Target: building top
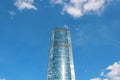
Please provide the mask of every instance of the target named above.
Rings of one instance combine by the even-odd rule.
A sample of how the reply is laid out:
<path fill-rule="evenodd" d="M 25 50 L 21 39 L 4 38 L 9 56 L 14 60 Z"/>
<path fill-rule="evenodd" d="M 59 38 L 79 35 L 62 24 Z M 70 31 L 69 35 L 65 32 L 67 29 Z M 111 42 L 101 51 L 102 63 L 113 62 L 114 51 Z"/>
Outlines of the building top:
<path fill-rule="evenodd" d="M 62 27 L 57 27 L 53 30 L 58 32 L 61 31 L 59 32 L 64 31 L 68 31 L 68 28 Z"/>

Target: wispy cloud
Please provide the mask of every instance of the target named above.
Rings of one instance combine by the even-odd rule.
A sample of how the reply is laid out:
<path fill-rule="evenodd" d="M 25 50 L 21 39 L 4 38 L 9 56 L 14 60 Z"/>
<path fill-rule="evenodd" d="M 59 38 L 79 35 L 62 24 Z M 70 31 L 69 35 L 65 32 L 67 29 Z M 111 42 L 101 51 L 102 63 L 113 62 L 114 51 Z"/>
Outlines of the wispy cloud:
<path fill-rule="evenodd" d="M 100 14 L 102 11 L 111 0 L 70 0 L 69 2 L 65 2 L 65 0 L 51 0 L 51 3 L 56 4 L 64 5 L 63 6 L 63 10 L 62 11 L 63 13 L 67 13 L 72 16 L 76 18 L 78 18 L 86 14 L 94 14 L 92 13 Z"/>
<path fill-rule="evenodd" d="M 12 11 L 8 11 L 11 16 L 15 15 L 17 13 L 15 11 L 11 10 Z"/>
<path fill-rule="evenodd" d="M 7 12 L 10 14 L 11 19 L 13 19 L 15 14 L 17 13 L 13 10 L 11 10 Z"/>
<path fill-rule="evenodd" d="M 114 62 L 114 64 L 110 65 L 106 68 L 104 72 L 101 72 L 100 77 L 94 78 L 89 80 L 120 80 L 120 62 Z M 106 73 L 106 71 L 108 71 L 109 69 L 109 72 Z"/>
<path fill-rule="evenodd" d="M 4 78 L 0 78 L 0 80 L 7 80 Z"/>
<path fill-rule="evenodd" d="M 34 0 L 16 0 L 14 4 L 19 10 L 28 9 L 38 10 L 37 9 L 34 5 L 33 6 Z"/>
<path fill-rule="evenodd" d="M 92 78 L 94 79 L 89 79 L 92 80 L 102 80 L 99 78 Z"/>

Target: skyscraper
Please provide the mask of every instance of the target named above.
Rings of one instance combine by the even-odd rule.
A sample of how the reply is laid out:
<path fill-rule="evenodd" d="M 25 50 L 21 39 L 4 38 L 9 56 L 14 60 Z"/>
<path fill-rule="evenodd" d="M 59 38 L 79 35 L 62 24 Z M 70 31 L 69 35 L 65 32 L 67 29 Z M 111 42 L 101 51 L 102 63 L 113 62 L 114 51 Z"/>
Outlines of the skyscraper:
<path fill-rule="evenodd" d="M 64 28 L 55 28 L 57 29 L 53 30 L 51 40 L 50 52 L 49 57 L 48 69 L 47 76 L 47 80 L 75 80 L 74 64 L 73 62 L 72 49 L 71 44 L 70 33 L 68 29 Z"/>

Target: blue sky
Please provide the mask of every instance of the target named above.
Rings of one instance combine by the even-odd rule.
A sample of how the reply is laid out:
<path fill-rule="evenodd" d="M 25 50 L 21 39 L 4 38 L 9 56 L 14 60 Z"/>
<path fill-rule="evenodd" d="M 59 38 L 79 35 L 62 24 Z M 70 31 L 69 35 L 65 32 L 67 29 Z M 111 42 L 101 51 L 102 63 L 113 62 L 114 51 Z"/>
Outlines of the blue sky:
<path fill-rule="evenodd" d="M 60 0 L 5 0 L 1 0 L 0 3 L 0 80 L 46 80 L 48 60 L 50 42 L 51 32 L 55 27 L 63 27 L 68 26 L 71 33 L 72 44 L 74 60 L 76 75 L 76 80 L 120 80 L 120 11 L 119 7 L 120 1 L 118 0 L 66 0 L 68 1 Z"/>

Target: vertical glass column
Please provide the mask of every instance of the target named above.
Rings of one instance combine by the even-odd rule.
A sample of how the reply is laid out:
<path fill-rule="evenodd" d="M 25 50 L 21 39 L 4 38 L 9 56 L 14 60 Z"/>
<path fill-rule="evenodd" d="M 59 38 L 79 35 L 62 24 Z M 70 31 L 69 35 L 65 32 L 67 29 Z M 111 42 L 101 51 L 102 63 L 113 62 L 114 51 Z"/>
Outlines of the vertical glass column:
<path fill-rule="evenodd" d="M 48 67 L 47 80 L 75 80 L 75 76 L 74 69 L 73 61 L 72 50 L 70 37 L 70 33 L 67 29 L 57 28 L 52 32 L 51 42 L 50 51 L 49 60 Z"/>

